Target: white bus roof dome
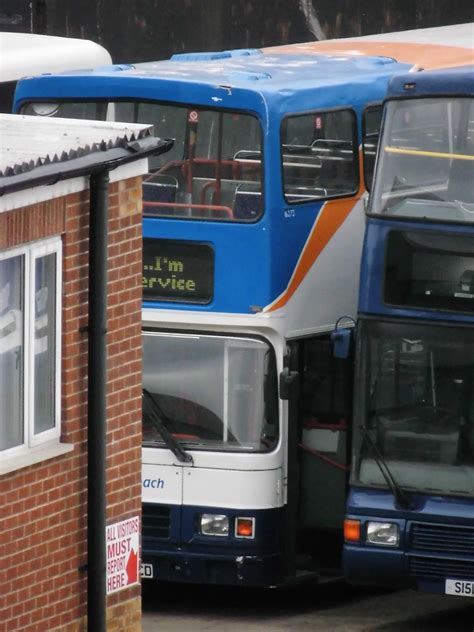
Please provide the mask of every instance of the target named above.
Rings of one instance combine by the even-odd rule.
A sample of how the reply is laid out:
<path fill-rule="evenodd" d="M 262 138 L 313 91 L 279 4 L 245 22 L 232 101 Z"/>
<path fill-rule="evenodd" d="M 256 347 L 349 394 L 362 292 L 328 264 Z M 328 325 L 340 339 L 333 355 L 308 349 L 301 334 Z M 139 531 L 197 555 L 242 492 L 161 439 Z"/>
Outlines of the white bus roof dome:
<path fill-rule="evenodd" d="M 43 73 L 56 73 L 74 69 L 91 69 L 98 66 L 112 64 L 111 56 L 105 48 L 89 40 L 26 33 L 6 32 L 0 32 L 0 82 L 15 81 L 23 77 L 37 75 Z"/>

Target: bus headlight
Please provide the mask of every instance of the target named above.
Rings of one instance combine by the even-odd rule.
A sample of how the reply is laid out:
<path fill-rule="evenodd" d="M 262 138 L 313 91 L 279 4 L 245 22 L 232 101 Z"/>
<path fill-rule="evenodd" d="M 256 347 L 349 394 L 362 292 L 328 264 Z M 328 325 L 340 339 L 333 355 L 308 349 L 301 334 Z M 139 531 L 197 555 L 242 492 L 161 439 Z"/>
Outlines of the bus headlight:
<path fill-rule="evenodd" d="M 217 536 L 229 536 L 229 519 L 226 515 L 216 514 L 202 514 L 200 520 L 200 531 L 202 535 Z"/>
<path fill-rule="evenodd" d="M 367 524 L 366 541 L 373 544 L 388 546 L 398 546 L 399 542 L 399 527 L 397 523 L 377 522 L 368 522 Z"/>

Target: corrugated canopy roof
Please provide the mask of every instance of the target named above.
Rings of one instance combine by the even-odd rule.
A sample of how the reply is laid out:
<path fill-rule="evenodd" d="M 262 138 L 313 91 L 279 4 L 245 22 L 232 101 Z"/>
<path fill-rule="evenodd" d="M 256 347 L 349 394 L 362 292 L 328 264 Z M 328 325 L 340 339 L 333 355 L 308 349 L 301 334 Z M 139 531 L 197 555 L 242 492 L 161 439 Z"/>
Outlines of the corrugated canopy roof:
<path fill-rule="evenodd" d="M 53 118 L 0 114 L 0 178 L 30 171 L 44 164 L 65 162 L 75 158 L 114 147 L 120 147 L 151 134 L 151 125 Z"/>

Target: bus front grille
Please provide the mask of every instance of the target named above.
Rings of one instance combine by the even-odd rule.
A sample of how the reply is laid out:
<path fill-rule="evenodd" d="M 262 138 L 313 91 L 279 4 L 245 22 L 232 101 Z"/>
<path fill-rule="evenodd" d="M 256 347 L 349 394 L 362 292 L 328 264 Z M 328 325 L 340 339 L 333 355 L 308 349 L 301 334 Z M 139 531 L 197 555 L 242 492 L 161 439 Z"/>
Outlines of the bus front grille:
<path fill-rule="evenodd" d="M 426 523 L 415 523 L 411 524 L 410 535 L 410 549 L 450 554 L 474 556 L 474 528 L 449 525 L 441 525 Z"/>
<path fill-rule="evenodd" d="M 150 503 L 143 503 L 142 508 L 142 536 L 144 541 L 151 539 L 168 540 L 170 536 L 170 521 L 171 511 L 170 506 Z"/>
<path fill-rule="evenodd" d="M 419 577 L 437 579 L 442 579 L 446 578 L 474 580 L 474 561 L 468 561 L 448 559 L 438 559 L 410 556 L 409 559 L 409 575 L 413 577 Z"/>

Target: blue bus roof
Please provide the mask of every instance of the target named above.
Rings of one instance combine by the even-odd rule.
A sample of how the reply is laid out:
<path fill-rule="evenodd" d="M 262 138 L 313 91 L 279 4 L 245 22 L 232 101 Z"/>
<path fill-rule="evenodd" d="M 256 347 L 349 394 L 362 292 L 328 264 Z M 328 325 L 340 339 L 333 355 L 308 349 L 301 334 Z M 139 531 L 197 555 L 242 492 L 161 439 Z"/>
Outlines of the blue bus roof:
<path fill-rule="evenodd" d="M 355 103 L 372 99 L 382 99 L 385 94 L 387 79 L 394 74 L 408 71 L 410 65 L 397 62 L 389 57 L 322 55 L 269 54 L 258 51 L 225 51 L 221 53 L 201 53 L 177 55 L 169 60 L 141 63 L 134 65 L 120 65 L 101 67 L 89 72 L 76 72 L 30 78 L 20 82 L 16 96 L 17 105 L 23 100 L 38 96 L 64 98 L 117 98 L 136 97 L 225 107 L 228 95 L 246 94 L 250 110 L 255 103 L 270 103 L 294 101 L 290 108 L 296 110 L 297 100 L 301 111 L 321 105 L 326 106 L 329 98 L 336 107 L 335 95 L 343 96 L 342 104 L 352 99 Z M 320 104 L 314 100 L 314 89 L 319 91 Z M 157 93 L 157 81 L 161 84 Z M 308 102 L 303 96 L 308 94 Z"/>
<path fill-rule="evenodd" d="M 135 72 L 149 76 L 173 79 L 211 85 L 216 85 L 216 80 L 229 87 L 244 87 L 268 93 L 291 87 L 303 87 L 310 84 L 330 85 L 334 83 L 352 79 L 356 76 L 368 75 L 381 72 L 382 68 L 397 66 L 397 61 L 387 57 L 358 57 L 334 55 L 311 55 L 265 54 L 257 50 L 253 55 L 222 57 L 215 59 L 208 59 L 192 55 L 175 55 L 170 60 L 137 64 Z"/>
<path fill-rule="evenodd" d="M 430 71 L 398 75 L 392 78 L 390 81 L 387 93 L 387 98 L 412 97 L 419 96 L 468 95 L 472 95 L 474 91 L 474 65 L 458 68 L 453 68 L 448 70 Z"/>

